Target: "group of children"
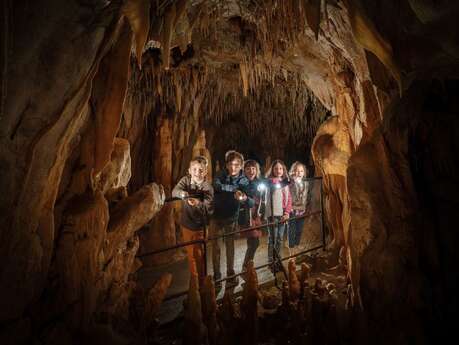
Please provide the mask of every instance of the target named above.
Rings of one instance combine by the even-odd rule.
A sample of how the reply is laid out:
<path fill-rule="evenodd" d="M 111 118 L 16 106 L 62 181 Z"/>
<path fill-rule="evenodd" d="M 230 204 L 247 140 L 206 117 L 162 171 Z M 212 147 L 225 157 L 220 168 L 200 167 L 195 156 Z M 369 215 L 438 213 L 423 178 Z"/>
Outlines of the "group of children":
<path fill-rule="evenodd" d="M 273 161 L 264 179 L 261 177 L 260 166 L 255 160 L 244 161 L 243 155 L 236 151 L 228 151 L 225 156 L 225 169 L 218 172 L 211 185 L 206 178 L 208 165 L 207 158 L 200 156 L 191 160 L 187 175 L 181 179 L 172 191 L 172 196 L 183 199 L 183 204 L 180 221 L 183 241 L 204 240 L 204 228 L 209 225 L 209 236 L 211 240 L 212 262 L 216 286 L 220 285 L 221 276 L 220 259 L 222 236 L 226 249 L 226 264 L 227 284 L 236 285 L 238 280 L 234 270 L 234 236 L 237 231 L 249 228 L 255 228 L 240 233 L 247 239 L 247 248 L 243 264 L 244 270 L 249 261 L 254 259 L 263 229 L 262 225 L 268 222 L 276 224 L 268 227 L 268 256 L 269 262 L 275 261 L 275 254 L 280 252 L 287 221 L 291 217 L 295 217 L 289 222 L 288 243 L 290 254 L 294 254 L 295 249 L 299 247 L 305 219 L 300 217 L 305 214 L 309 201 L 310 192 L 305 178 L 307 170 L 304 164 L 295 161 L 289 172 L 281 160 Z M 204 261 L 202 243 L 186 246 L 190 271 L 197 273 L 201 283 L 204 276 Z M 275 266 L 274 270 L 280 269 Z"/>

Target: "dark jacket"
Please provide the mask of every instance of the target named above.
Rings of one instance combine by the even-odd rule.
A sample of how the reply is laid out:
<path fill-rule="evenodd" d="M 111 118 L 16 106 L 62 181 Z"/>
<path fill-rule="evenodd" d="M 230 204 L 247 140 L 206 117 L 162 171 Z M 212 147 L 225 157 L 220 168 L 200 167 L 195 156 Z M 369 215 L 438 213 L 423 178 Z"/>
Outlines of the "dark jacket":
<path fill-rule="evenodd" d="M 241 171 L 238 175 L 233 177 L 227 174 L 226 170 L 221 170 L 215 177 L 213 183 L 214 193 L 214 219 L 228 223 L 237 222 L 240 205 L 249 202 L 253 202 L 250 197 L 248 189 L 249 185 L 249 182 L 245 175 Z M 234 193 L 239 190 L 247 194 L 249 198 L 242 203 L 234 198 Z"/>
<path fill-rule="evenodd" d="M 261 178 L 257 178 L 249 182 L 249 193 L 254 202 L 248 202 L 241 206 L 239 213 L 239 224 L 241 228 L 255 227 L 261 225 L 265 222 L 265 215 L 267 196 L 269 193 L 268 188 L 262 191 L 258 191 L 258 187 L 259 183 L 264 183 L 266 186 L 266 182 Z M 262 229 L 261 228 L 241 233 L 242 237 L 256 238 L 262 236 Z"/>
<path fill-rule="evenodd" d="M 250 199 L 240 207 L 239 213 L 239 217 L 238 222 L 241 227 L 248 227 L 252 225 L 251 220 L 256 217 L 257 217 L 258 207 L 260 203 L 260 194 L 257 190 L 258 183 L 262 180 L 256 178 L 251 181 L 249 179 L 248 192 L 248 196 L 250 196 Z"/>
<path fill-rule="evenodd" d="M 193 194 L 200 193 L 204 199 L 196 206 L 190 206 L 185 199 L 182 203 L 182 206 L 180 224 L 191 230 L 203 230 L 208 223 L 208 219 L 213 211 L 213 198 L 214 192 L 212 187 L 209 182 L 205 181 L 200 185 L 191 184 L 191 177 L 188 175 L 182 178 L 173 189 L 172 194 L 173 197 L 182 197 L 181 192 L 186 192 L 191 195 Z"/>

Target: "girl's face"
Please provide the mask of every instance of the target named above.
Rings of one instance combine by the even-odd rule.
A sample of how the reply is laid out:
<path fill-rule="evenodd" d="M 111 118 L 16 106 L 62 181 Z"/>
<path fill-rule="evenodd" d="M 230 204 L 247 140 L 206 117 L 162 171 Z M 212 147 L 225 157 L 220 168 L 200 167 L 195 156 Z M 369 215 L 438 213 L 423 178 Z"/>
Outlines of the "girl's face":
<path fill-rule="evenodd" d="M 251 181 L 255 179 L 257 172 L 257 170 L 255 166 L 248 166 L 244 168 L 244 173 L 249 180 Z"/>
<path fill-rule="evenodd" d="M 238 159 L 234 159 L 226 164 L 227 169 L 230 176 L 237 176 L 240 172 L 242 168 L 242 162 Z"/>
<path fill-rule="evenodd" d="M 284 173 L 284 169 L 282 165 L 279 163 L 277 163 L 273 168 L 273 173 L 274 177 L 282 177 Z"/>
<path fill-rule="evenodd" d="M 294 171 L 294 176 L 298 178 L 303 178 L 305 175 L 305 170 L 303 166 L 301 165 L 297 165 Z"/>

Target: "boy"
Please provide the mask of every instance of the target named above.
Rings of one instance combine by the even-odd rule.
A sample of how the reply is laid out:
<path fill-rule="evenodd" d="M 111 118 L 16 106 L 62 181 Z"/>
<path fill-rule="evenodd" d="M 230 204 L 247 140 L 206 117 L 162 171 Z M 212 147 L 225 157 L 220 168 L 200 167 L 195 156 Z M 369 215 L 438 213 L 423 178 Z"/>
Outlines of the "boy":
<path fill-rule="evenodd" d="M 208 222 L 208 216 L 212 214 L 213 194 L 213 188 L 206 180 L 208 162 L 206 158 L 202 156 L 197 156 L 191 160 L 188 172 L 189 174 L 183 177 L 174 188 L 172 192 L 173 197 L 183 198 L 180 222 L 184 242 L 196 240 L 204 239 L 204 230 Z M 186 246 L 190 272 L 197 272 L 201 284 L 204 278 L 204 270 L 205 264 L 203 256 L 202 245 L 200 243 Z"/>
<path fill-rule="evenodd" d="M 247 195 L 247 189 L 249 185 L 249 180 L 242 174 L 242 168 L 244 161 L 242 154 L 235 151 L 228 151 L 225 155 L 225 160 L 226 168 L 217 174 L 213 181 L 213 185 L 215 193 L 214 206 L 214 216 L 211 228 L 212 237 L 230 233 L 237 230 L 238 218 L 240 205 L 249 202 L 254 202 Z M 231 276 L 235 274 L 234 269 L 234 235 L 224 237 L 226 252 L 227 276 Z M 212 258 L 214 273 L 214 281 L 221 279 L 220 260 L 220 247 L 219 240 L 212 240 Z M 227 280 L 227 284 L 233 285 L 237 285 L 238 281 L 237 276 Z M 216 282 L 216 286 L 218 289 L 221 285 Z"/>

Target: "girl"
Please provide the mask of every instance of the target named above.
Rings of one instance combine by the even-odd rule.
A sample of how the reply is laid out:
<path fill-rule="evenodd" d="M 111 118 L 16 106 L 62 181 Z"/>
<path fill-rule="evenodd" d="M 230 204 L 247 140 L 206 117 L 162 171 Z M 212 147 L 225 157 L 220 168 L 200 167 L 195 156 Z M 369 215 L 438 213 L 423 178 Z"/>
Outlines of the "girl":
<path fill-rule="evenodd" d="M 244 173 L 249 181 L 249 193 L 253 198 L 253 202 L 244 204 L 240 209 L 239 216 L 239 225 L 242 229 L 261 225 L 264 217 L 264 206 L 266 203 L 267 191 L 260 177 L 260 164 L 254 160 L 247 160 L 244 164 Z M 259 244 L 259 239 L 262 233 L 261 229 L 256 229 L 251 231 L 243 232 L 242 235 L 247 238 L 247 248 L 243 264 L 243 270 L 245 270 L 249 261 L 254 259 L 255 254 Z"/>
<path fill-rule="evenodd" d="M 305 165 L 297 161 L 298 162 L 293 163 L 290 170 L 290 175 L 292 179 L 290 186 L 290 190 L 292 197 L 292 217 L 300 217 L 305 214 L 308 203 L 308 198 L 309 192 L 308 187 L 308 183 L 305 178 L 307 170 Z M 298 248 L 300 244 L 305 218 L 291 220 L 288 233 L 290 255 L 295 254 L 295 248 Z"/>
<path fill-rule="evenodd" d="M 285 221 L 288 219 L 292 209 L 292 201 L 290 191 L 288 185 L 289 180 L 285 164 L 280 160 L 274 160 L 271 166 L 267 173 L 267 177 L 270 183 L 270 197 L 268 197 L 267 213 L 270 218 L 270 222 L 283 222 L 269 228 L 268 257 L 269 262 L 273 262 L 274 258 L 274 249 L 280 256 L 281 241 L 282 243 L 285 226 Z M 278 270 L 279 266 L 274 266 L 274 272 Z"/>

